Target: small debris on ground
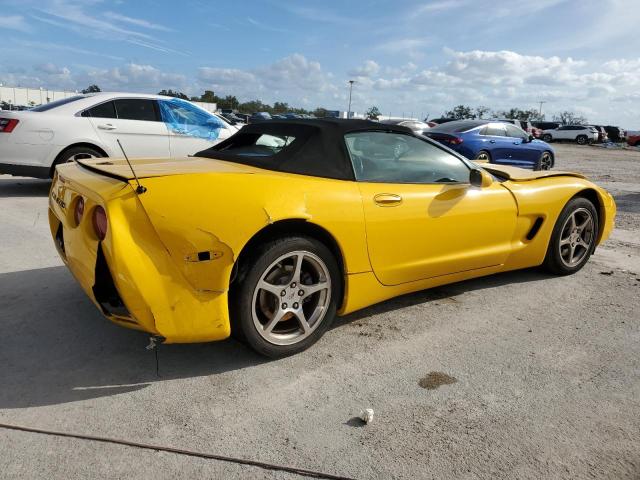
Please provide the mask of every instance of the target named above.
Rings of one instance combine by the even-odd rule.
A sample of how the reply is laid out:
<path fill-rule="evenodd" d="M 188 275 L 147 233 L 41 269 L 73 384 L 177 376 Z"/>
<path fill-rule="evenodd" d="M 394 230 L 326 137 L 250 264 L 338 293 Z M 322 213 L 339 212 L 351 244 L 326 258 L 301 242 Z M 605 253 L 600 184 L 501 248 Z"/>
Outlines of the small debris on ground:
<path fill-rule="evenodd" d="M 425 389 L 432 390 L 437 388 L 443 385 L 447 385 L 452 384 L 457 382 L 457 379 L 442 372 L 430 372 L 418 382 L 419 386 Z"/>
<path fill-rule="evenodd" d="M 372 422 L 373 421 L 374 413 L 373 409 L 369 408 L 365 409 L 362 409 L 359 416 L 362 421 L 366 424 L 368 424 Z"/>
<path fill-rule="evenodd" d="M 613 275 L 614 272 L 612 271 L 601 271 L 600 274 L 602 275 L 606 275 L 608 276 Z"/>

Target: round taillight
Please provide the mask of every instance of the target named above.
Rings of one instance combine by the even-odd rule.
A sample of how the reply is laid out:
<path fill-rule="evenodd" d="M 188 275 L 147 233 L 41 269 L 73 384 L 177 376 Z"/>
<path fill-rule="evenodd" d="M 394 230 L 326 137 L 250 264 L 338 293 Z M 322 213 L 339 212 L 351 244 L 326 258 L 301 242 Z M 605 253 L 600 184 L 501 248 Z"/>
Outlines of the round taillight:
<path fill-rule="evenodd" d="M 107 218 L 106 213 L 101 206 L 97 206 L 93 211 L 92 221 L 95 232 L 99 240 L 103 240 L 106 236 L 107 230 Z"/>
<path fill-rule="evenodd" d="M 80 224 L 84 211 L 84 202 L 83 197 L 79 196 L 75 204 L 74 213 L 74 218 L 75 224 L 76 226 Z"/>

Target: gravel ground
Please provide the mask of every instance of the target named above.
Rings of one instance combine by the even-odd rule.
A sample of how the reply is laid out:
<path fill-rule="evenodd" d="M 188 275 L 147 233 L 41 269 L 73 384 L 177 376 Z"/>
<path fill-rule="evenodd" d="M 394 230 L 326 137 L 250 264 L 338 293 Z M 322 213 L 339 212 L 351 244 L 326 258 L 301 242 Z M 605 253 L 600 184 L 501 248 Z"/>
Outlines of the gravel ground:
<path fill-rule="evenodd" d="M 557 168 L 583 172 L 615 194 L 619 211 L 616 230 L 582 271 L 571 277 L 555 278 L 536 270 L 507 273 L 404 296 L 342 318 L 312 350 L 284 360 L 267 361 L 232 340 L 213 344 L 160 346 L 159 377 L 145 335 L 116 327 L 103 320 L 59 261 L 48 232 L 46 212 L 48 182 L 0 176 L 0 422 L 112 437 L 283 464 L 357 478 L 640 478 L 640 152 L 557 145 Z M 301 478 L 292 474 L 162 452 L 0 429 L 0 477 L 5 478 L 275 478 Z M 374 421 L 364 427 L 354 418 L 364 406 L 375 409 Z"/>

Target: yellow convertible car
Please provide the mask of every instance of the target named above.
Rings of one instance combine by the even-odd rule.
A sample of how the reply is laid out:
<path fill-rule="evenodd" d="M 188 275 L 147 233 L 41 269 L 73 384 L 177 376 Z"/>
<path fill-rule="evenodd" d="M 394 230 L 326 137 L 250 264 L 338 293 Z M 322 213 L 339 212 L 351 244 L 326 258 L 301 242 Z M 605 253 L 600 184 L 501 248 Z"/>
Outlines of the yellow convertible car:
<path fill-rule="evenodd" d="M 125 327 L 142 330 L 165 342 L 199 342 L 226 339 L 232 332 L 262 354 L 277 357 L 301 351 L 319 339 L 336 317 L 402 294 L 480 276 L 540 265 L 561 276 L 581 270 L 598 244 L 607 238 L 614 225 L 615 204 L 611 195 L 578 174 L 556 171 L 533 172 L 511 167 L 472 163 L 450 150 L 403 127 L 361 120 L 275 120 L 247 126 L 220 144 L 186 159 L 145 159 L 141 160 L 93 159 L 58 166 L 50 193 L 49 214 L 51 232 L 59 253 L 87 295 L 110 320 Z"/>

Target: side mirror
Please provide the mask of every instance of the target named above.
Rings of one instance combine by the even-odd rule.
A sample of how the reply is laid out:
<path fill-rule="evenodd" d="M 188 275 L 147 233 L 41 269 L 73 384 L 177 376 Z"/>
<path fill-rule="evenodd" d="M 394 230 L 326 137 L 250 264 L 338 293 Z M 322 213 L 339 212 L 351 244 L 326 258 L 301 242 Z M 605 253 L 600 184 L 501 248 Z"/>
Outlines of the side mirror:
<path fill-rule="evenodd" d="M 489 173 L 484 170 L 480 169 L 472 169 L 470 172 L 470 178 L 469 180 L 471 185 L 476 187 L 485 188 L 489 186 L 493 183 L 493 178 Z"/>
<path fill-rule="evenodd" d="M 534 136 L 530 134 L 528 137 L 528 141 L 531 142 L 536 138 Z"/>

